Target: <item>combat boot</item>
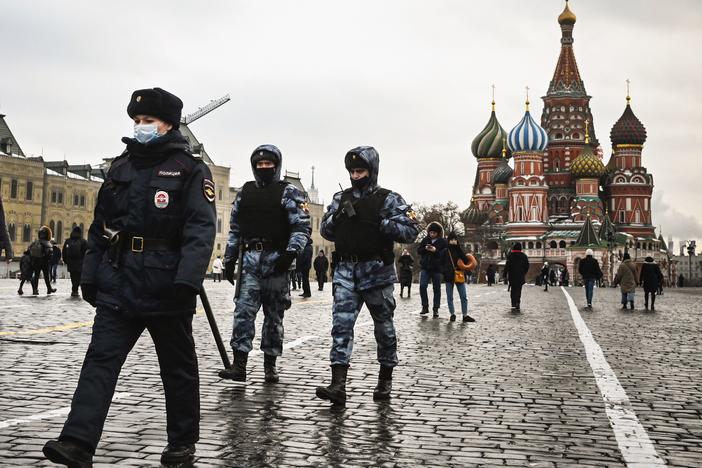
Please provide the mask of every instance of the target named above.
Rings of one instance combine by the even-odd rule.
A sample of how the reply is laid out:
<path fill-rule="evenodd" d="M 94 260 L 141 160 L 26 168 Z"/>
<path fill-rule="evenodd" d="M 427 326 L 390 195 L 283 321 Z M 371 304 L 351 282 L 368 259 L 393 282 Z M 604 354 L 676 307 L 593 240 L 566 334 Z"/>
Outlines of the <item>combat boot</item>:
<path fill-rule="evenodd" d="M 176 445 L 168 444 L 163 451 L 161 457 L 161 464 L 166 465 L 179 465 L 192 462 L 194 459 L 194 455 L 196 451 L 194 444 Z"/>
<path fill-rule="evenodd" d="M 335 364 L 331 366 L 332 374 L 332 383 L 327 387 L 317 387 L 316 392 L 316 396 L 322 399 L 331 401 L 335 405 L 339 405 L 344 406 L 346 401 L 346 394 L 345 387 L 348 369 L 348 365 Z"/>
<path fill-rule="evenodd" d="M 264 354 L 264 374 L 266 383 L 279 383 L 279 376 L 277 372 L 276 365 L 277 356 L 274 355 Z"/>
<path fill-rule="evenodd" d="M 92 467 L 92 453 L 78 444 L 69 440 L 51 440 L 46 443 L 42 450 L 47 459 L 55 463 L 64 465 L 69 467 L 82 468 Z"/>
<path fill-rule="evenodd" d="M 633 311 L 635 307 L 634 306 L 634 301 L 628 301 L 630 302 L 630 306 Z"/>
<path fill-rule="evenodd" d="M 420 314 L 423 315 L 428 314 L 429 312 L 428 306 L 422 306 L 422 308 Z"/>
<path fill-rule="evenodd" d="M 439 316 L 439 309 L 440 308 L 436 307 L 434 308 L 433 309 L 433 318 L 438 318 Z"/>
<path fill-rule="evenodd" d="M 238 351 L 234 351 L 234 361 L 231 367 L 221 370 L 218 374 L 220 378 L 241 382 L 246 382 L 246 368 L 248 356 L 248 353 Z"/>
<path fill-rule="evenodd" d="M 378 378 L 378 383 L 374 390 L 373 395 L 373 400 L 385 400 L 390 399 L 391 392 L 392 388 L 392 376 L 393 368 L 391 367 L 381 365 Z"/>

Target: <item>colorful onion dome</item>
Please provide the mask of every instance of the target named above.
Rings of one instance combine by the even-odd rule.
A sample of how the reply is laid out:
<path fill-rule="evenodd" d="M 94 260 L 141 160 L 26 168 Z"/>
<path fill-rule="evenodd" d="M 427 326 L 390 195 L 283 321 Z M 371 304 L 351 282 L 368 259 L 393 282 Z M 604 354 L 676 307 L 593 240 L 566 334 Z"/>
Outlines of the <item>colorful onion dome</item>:
<path fill-rule="evenodd" d="M 508 164 L 506 159 L 503 159 L 498 167 L 495 168 L 492 174 L 492 180 L 493 184 L 507 184 L 512 176 L 513 174 L 513 170 Z"/>
<path fill-rule="evenodd" d="M 529 112 L 529 100 L 525 103 L 527 105 L 525 114 L 523 118 L 509 133 L 508 139 L 509 149 L 513 152 L 540 152 L 544 151 L 548 143 L 548 136 L 546 131 L 534 121 Z"/>
<path fill-rule="evenodd" d="M 474 139 L 471 145 L 472 154 L 478 159 L 487 158 L 499 158 L 501 151 L 503 138 L 506 138 L 507 134 L 497 120 L 493 102 L 493 109 L 489 120 L 484 128 Z"/>
<path fill-rule="evenodd" d="M 576 20 L 575 14 L 569 9 L 568 0 L 566 0 L 566 5 L 564 11 L 559 15 L 558 20 L 559 24 L 575 24 Z"/>
<path fill-rule="evenodd" d="M 472 201 L 471 204 L 465 213 L 464 219 L 464 223 L 469 225 L 478 226 L 482 225 L 486 221 L 487 217 L 487 213 L 482 212 L 474 201 Z"/>
<path fill-rule="evenodd" d="M 645 128 L 638 118 L 636 117 L 631 108 L 630 103 L 631 98 L 627 95 L 627 105 L 622 115 L 612 128 L 610 135 L 612 146 L 628 144 L 635 145 L 643 145 L 647 136 Z"/>
<path fill-rule="evenodd" d="M 570 165 L 570 171 L 572 176 L 577 179 L 584 178 L 599 178 L 604 174 L 606 170 L 604 165 L 598 156 L 594 152 L 589 140 L 588 123 L 586 119 L 585 123 L 586 129 L 585 140 L 585 144 L 581 152 Z"/>

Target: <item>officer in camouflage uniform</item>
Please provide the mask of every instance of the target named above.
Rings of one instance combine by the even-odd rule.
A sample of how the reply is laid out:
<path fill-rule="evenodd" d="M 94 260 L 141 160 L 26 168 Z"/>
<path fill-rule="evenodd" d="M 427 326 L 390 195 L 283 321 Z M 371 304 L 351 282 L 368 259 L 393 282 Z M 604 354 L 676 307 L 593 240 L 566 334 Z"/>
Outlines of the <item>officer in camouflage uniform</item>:
<path fill-rule="evenodd" d="M 250 159 L 255 181 L 246 182 L 235 199 L 231 212 L 229 237 L 225 253 L 225 275 L 232 284 L 239 250 L 243 248 L 243 259 L 240 296 L 236 298 L 231 343 L 235 358 L 231 367 L 220 371 L 220 377 L 237 381 L 245 381 L 247 360 L 255 333 L 255 320 L 258 310 L 263 306 L 264 320 L 262 329 L 261 348 L 264 354 L 265 382 L 276 383 L 279 379 L 276 367 L 276 360 L 283 352 L 283 324 L 284 312 L 291 306 L 288 271 L 292 263 L 305 247 L 311 234 L 311 227 L 308 207 L 303 193 L 293 185 L 280 180 L 282 157 L 280 150 L 274 145 L 263 145 L 255 149 Z"/>
<path fill-rule="evenodd" d="M 129 353 L 146 328 L 154 343 L 165 393 L 168 444 L 161 456 L 161 463 L 168 464 L 187 463 L 193 459 L 199 434 L 199 380 L 197 358 L 192 333 L 192 323 L 196 302 L 209 261 L 215 236 L 215 190 L 210 171 L 204 162 L 190 153 L 189 144 L 178 129 L 183 103 L 178 97 L 160 88 L 135 90 L 126 111 L 134 121 L 134 138 L 122 138 L 127 150 L 114 160 L 99 191 L 92 224 L 89 228 L 87 250 L 83 262 L 81 285 L 83 299 L 96 308 L 91 340 L 83 364 L 69 414 L 58 441 L 48 441 L 43 452 L 51 461 L 74 467 L 92 466 L 92 457 L 100 438 L 120 372 Z"/>
<path fill-rule="evenodd" d="M 374 399 L 381 400 L 390 398 L 393 368 L 397 365 L 397 345 L 393 319 L 395 305 L 393 291 L 396 280 L 393 249 L 393 242 L 409 243 L 414 241 L 419 232 L 415 215 L 400 195 L 377 185 L 379 165 L 379 155 L 373 147 L 362 146 L 350 150 L 345 157 L 345 165 L 350 174 L 352 187 L 341 192 L 336 193 L 323 218 L 320 230 L 324 238 L 335 242 L 334 301 L 332 316 L 332 346 L 330 354 L 332 377 L 331 386 L 317 388 L 316 396 L 342 406 L 346 400 L 345 383 L 353 346 L 354 326 L 361 308 L 365 302 L 373 319 L 377 344 L 377 358 L 380 364 L 378 383 L 374 391 Z"/>

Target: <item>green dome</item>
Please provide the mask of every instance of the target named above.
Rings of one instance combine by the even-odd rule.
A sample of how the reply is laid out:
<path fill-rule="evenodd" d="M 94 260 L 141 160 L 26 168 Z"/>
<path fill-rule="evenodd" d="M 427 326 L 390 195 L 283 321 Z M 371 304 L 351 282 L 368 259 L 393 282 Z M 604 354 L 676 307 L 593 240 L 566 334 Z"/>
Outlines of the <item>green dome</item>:
<path fill-rule="evenodd" d="M 501 157 L 501 153 L 503 146 L 503 140 L 507 138 L 507 132 L 502 128 L 497 119 L 493 108 L 489 121 L 481 132 L 476 136 L 471 145 L 472 154 L 478 159 L 487 158 L 497 158 Z M 509 152 L 507 157 L 510 157 Z"/>

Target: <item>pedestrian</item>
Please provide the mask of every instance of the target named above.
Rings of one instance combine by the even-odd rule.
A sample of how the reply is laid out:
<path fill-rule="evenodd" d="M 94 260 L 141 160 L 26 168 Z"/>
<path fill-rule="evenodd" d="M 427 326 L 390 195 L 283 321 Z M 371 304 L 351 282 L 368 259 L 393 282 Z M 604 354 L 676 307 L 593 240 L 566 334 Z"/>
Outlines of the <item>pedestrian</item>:
<path fill-rule="evenodd" d="M 655 297 L 659 287 L 662 283 L 663 277 L 662 273 L 658 264 L 655 263 L 653 257 L 647 256 L 640 272 L 639 283 L 644 289 L 645 305 L 645 309 L 649 310 L 649 294 L 651 299 L 651 310 L 655 310 Z"/>
<path fill-rule="evenodd" d="M 52 249 L 52 253 L 50 257 L 49 262 L 50 278 L 52 283 L 56 283 L 57 277 L 57 269 L 60 262 L 62 258 L 62 254 L 61 250 L 57 245 L 57 243 L 53 237 L 50 242 Z"/>
<path fill-rule="evenodd" d="M 542 283 L 544 286 L 544 291 L 548 291 L 549 281 L 549 267 L 548 262 L 544 262 L 543 266 L 540 273 L 540 279 Z"/>
<path fill-rule="evenodd" d="M 592 249 L 587 249 L 585 253 L 586 257 L 579 262 L 578 271 L 582 278 L 584 283 L 587 307 L 591 310 L 592 306 L 593 295 L 595 283 L 601 279 L 603 275 L 598 261 L 593 257 L 594 253 Z"/>
<path fill-rule="evenodd" d="M 549 277 L 550 285 L 552 286 L 556 286 L 557 277 L 555 269 L 551 269 L 549 273 Z"/>
<path fill-rule="evenodd" d="M 212 269 L 213 277 L 213 281 L 216 282 L 221 282 L 222 278 L 223 264 L 221 257 L 221 255 L 217 255 L 216 259 L 213 262 Z"/>
<path fill-rule="evenodd" d="M 443 236 L 443 228 L 441 224 L 437 222 L 431 222 L 427 228 L 427 235 L 420 243 L 417 249 L 420 259 L 420 284 L 419 288 L 422 308 L 420 314 L 428 314 L 429 310 L 429 302 L 427 293 L 428 285 L 431 281 L 433 290 L 433 317 L 437 318 L 441 299 L 441 284 L 442 270 L 441 253 L 446 248 L 447 244 Z"/>
<path fill-rule="evenodd" d="M 316 278 L 318 283 L 318 291 L 323 291 L 325 282 L 327 281 L 327 272 L 329 268 L 329 262 L 325 254 L 324 250 L 320 249 L 316 258 L 315 258 L 313 266 L 316 274 Z"/>
<path fill-rule="evenodd" d="M 636 267 L 628 252 L 623 255 L 623 261 L 619 266 L 613 282 L 613 286 L 620 285 L 622 309 L 627 309 L 627 303 L 629 303 L 633 311 L 634 307 L 634 295 L 637 282 L 636 279 Z"/>
<path fill-rule="evenodd" d="M 453 300 L 453 295 L 454 289 L 458 291 L 461 304 L 462 318 L 463 322 L 475 322 L 475 319 L 468 315 L 467 290 L 467 276 L 474 270 L 477 265 L 476 259 L 471 255 L 464 252 L 459 245 L 457 237 L 455 233 L 450 233 L 447 238 L 448 244 L 447 248 L 442 252 L 442 261 L 443 265 L 442 272 L 444 277 L 447 303 L 450 314 L 450 321 L 454 322 L 456 318 Z"/>
<path fill-rule="evenodd" d="M 511 252 L 508 254 L 505 266 L 505 273 L 509 282 L 509 288 L 511 299 L 511 306 L 516 312 L 520 312 L 521 294 L 522 288 L 525 281 L 526 275 L 529 269 L 529 263 L 527 255 L 522 252 L 522 246 L 520 242 L 516 242 L 513 246 Z"/>
<path fill-rule="evenodd" d="M 232 336 L 230 342 L 234 355 L 232 366 L 219 372 L 221 378 L 242 382 L 246 381 L 246 368 L 255 332 L 255 320 L 259 309 L 263 308 L 264 316 L 260 349 L 264 355 L 264 377 L 266 383 L 277 383 L 279 379 L 276 363 L 283 351 L 284 313 L 291 305 L 289 287 L 289 271 L 295 259 L 299 260 L 310 238 L 311 228 L 309 212 L 304 193 L 293 185 L 281 180 L 282 154 L 275 145 L 261 145 L 254 150 L 250 158 L 251 167 L 255 180 L 246 182 L 234 201 L 231 211 L 229 237 L 225 252 L 225 276 L 230 283 L 234 283 L 234 270 L 238 257 L 239 248 L 243 250 L 242 264 L 240 268 L 241 294 L 235 301 Z"/>
<path fill-rule="evenodd" d="M 399 268 L 399 280 L 401 289 L 400 296 L 402 299 L 405 286 L 407 289 L 407 298 L 410 298 L 411 292 L 411 288 L 413 277 L 413 268 L 414 260 L 409 252 L 409 250 L 405 248 L 398 260 Z"/>
<path fill-rule="evenodd" d="M 363 146 L 350 150 L 344 157 L 345 167 L 349 172 L 352 188 L 336 193 L 322 220 L 320 231 L 324 238 L 335 243 L 336 268 L 333 281 L 336 286 L 332 314 L 332 345 L 330 353 L 332 380 L 330 385 L 317 387 L 316 396 L 338 405 L 344 405 L 346 400 L 346 379 L 352 353 L 355 323 L 364 303 L 368 309 L 374 322 L 375 337 L 377 344 L 377 359 L 380 365 L 378 381 L 373 393 L 374 400 L 390 399 L 393 369 L 397 364 L 397 342 L 393 320 L 395 301 L 393 297 L 394 284 L 397 279 L 394 265 L 393 242 L 412 243 L 419 233 L 415 214 L 399 194 L 378 186 L 379 155 L 373 147 Z"/>
<path fill-rule="evenodd" d="M 682 273 L 681 273 L 678 278 L 677 286 L 681 288 L 684 287 L 684 277 Z"/>
<path fill-rule="evenodd" d="M 91 339 L 68 416 L 58 441 L 48 441 L 43 450 L 49 460 L 69 466 L 91 466 L 93 455 L 101 435 L 122 365 L 143 331 L 147 328 L 155 346 L 165 396 L 168 443 L 161 455 L 161 464 L 186 464 L 192 462 L 199 433 L 200 408 L 197 358 L 192 333 L 193 314 L 212 251 L 216 228 L 215 189 L 207 163 L 189 152 L 190 145 L 178 129 L 181 117 L 182 100 L 161 88 L 136 90 L 132 95 L 126 112 L 134 122 L 134 138 L 122 138 L 127 150 L 113 160 L 98 194 L 93 220 L 88 233 L 88 246 L 83 265 L 81 281 L 82 298 L 96 308 Z"/>
<path fill-rule="evenodd" d="M 486 271 L 487 282 L 487 286 L 491 286 L 495 284 L 496 273 L 496 269 L 494 264 L 489 264 Z"/>
<path fill-rule="evenodd" d="M 57 291 L 51 285 L 51 280 L 49 268 L 49 262 L 53 253 L 53 249 L 50 241 L 52 233 L 50 228 L 46 226 L 41 226 L 38 232 L 38 238 L 30 244 L 29 249 L 33 271 L 31 281 L 33 291 L 33 295 L 38 295 L 38 285 L 40 276 L 43 275 L 47 290 L 47 294 L 51 294 Z"/>
<path fill-rule="evenodd" d="M 296 291 L 298 288 L 298 277 L 296 265 L 296 259 L 294 259 L 291 264 L 289 268 L 288 274 L 290 279 L 291 287 L 291 291 Z M 299 284 L 300 288 L 301 288 L 301 283 Z"/>
<path fill-rule="evenodd" d="M 564 268 L 561 273 L 561 283 L 564 287 L 568 287 L 569 285 L 569 273 L 568 269 L 564 267 Z"/>
<path fill-rule="evenodd" d="M 13 258 L 13 251 L 10 237 L 7 228 L 5 220 L 5 215 L 1 195 L 0 196 L 0 255 L 4 251 L 5 255 L 5 259 L 7 263 L 11 262 Z"/>
<path fill-rule="evenodd" d="M 62 257 L 65 264 L 70 275 L 72 286 L 71 297 L 79 297 L 79 288 L 81 280 L 83 262 L 87 249 L 87 241 L 83 238 L 80 226 L 75 226 L 72 230 L 70 237 L 64 243 L 62 253 Z"/>
<path fill-rule="evenodd" d="M 312 239 L 309 238 L 305 247 L 296 262 L 296 270 L 301 280 L 303 292 L 299 296 L 306 298 L 311 297 L 311 290 L 309 280 L 309 276 L 312 266 L 313 246 Z"/>

